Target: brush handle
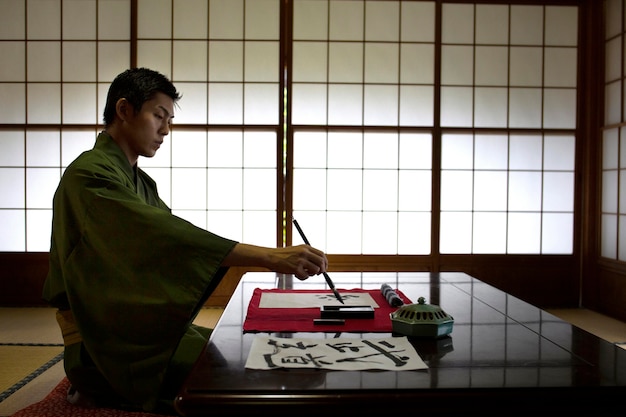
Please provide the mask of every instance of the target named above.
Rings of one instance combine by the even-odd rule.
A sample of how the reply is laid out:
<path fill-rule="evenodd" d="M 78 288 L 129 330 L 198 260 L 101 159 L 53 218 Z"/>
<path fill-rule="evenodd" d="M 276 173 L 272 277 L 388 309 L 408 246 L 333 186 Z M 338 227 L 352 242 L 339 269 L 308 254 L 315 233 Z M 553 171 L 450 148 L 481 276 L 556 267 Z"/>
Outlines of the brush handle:
<path fill-rule="evenodd" d="M 335 296 L 342 304 L 344 303 L 341 297 L 338 292 L 335 288 L 334 284 L 331 279 L 329 275 L 325 272 L 323 272 L 323 275 L 327 283 L 333 292 Z M 311 246 L 303 231 L 298 223 L 296 219 L 292 219 L 293 223 L 304 242 L 306 244 L 310 246 Z"/>

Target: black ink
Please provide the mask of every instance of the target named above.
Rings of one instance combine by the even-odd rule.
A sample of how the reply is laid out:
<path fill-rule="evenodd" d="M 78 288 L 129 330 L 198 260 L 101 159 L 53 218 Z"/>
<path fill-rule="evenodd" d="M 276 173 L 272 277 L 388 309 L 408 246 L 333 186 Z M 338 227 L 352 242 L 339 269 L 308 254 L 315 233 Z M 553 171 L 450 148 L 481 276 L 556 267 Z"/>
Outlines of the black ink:
<path fill-rule="evenodd" d="M 395 355 L 404 352 L 404 350 L 394 351 L 387 351 L 371 342 L 366 340 L 361 341 L 376 351 L 376 353 L 367 354 L 363 356 L 359 357 L 340 359 L 336 362 L 364 362 L 364 359 L 367 358 L 381 355 L 386 358 L 390 359 L 395 365 L 397 367 L 405 366 L 410 357 L 406 356 Z M 396 346 L 390 346 L 392 348 Z"/>

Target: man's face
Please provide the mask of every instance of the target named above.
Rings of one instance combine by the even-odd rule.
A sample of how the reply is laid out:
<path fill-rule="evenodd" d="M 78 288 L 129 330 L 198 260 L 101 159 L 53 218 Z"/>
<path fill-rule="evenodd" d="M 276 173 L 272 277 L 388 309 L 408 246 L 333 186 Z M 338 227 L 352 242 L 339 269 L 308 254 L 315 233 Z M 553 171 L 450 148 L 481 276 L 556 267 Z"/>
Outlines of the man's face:
<path fill-rule="evenodd" d="M 127 123 L 125 127 L 127 140 L 127 144 L 131 151 L 138 156 L 153 157 L 163 142 L 165 137 L 169 134 L 171 123 L 174 116 L 174 100 L 165 94 L 161 93 L 156 93 L 152 99 L 145 102 L 140 110 L 127 119 Z"/>

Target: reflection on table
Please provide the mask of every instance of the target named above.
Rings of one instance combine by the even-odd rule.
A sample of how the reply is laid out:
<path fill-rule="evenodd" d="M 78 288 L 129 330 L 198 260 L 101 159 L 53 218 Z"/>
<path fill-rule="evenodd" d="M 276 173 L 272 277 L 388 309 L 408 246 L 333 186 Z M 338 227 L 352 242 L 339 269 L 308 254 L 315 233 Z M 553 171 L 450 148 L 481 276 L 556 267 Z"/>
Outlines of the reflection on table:
<path fill-rule="evenodd" d="M 259 333 L 242 333 L 242 327 L 250 298 L 255 288 L 324 289 L 324 282 L 313 277 L 304 282 L 290 276 L 267 273 L 249 273 L 244 276 L 220 320 L 204 353 L 186 382 L 177 401 L 178 410 L 185 415 L 201 415 L 225 410 L 246 412 L 267 406 L 273 415 L 288 415 L 325 412 L 359 415 L 370 413 L 426 412 L 436 415 L 450 415 L 478 411 L 485 415 L 526 415 L 530 413 L 588 412 L 592 415 L 608 415 L 626 411 L 621 398 L 626 392 L 626 351 L 521 300 L 463 273 L 333 273 L 332 277 L 338 290 L 355 288 L 374 289 L 385 283 L 400 290 L 414 302 L 423 296 L 428 304 L 438 305 L 455 319 L 451 335 L 438 339 L 411 338 L 413 345 L 428 366 L 428 370 L 397 372 L 391 371 L 247 370 L 245 366 L 251 342 Z M 271 333 L 276 336 L 329 338 L 344 337 L 368 338 L 381 337 L 381 333 L 340 333 L 300 332 L 296 333 Z"/>

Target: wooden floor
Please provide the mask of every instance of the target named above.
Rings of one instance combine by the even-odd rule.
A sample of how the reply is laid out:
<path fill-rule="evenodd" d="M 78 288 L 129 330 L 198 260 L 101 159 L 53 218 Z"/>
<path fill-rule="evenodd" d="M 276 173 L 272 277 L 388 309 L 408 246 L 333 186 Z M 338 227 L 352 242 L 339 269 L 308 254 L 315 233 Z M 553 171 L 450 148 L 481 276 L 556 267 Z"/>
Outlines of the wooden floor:
<path fill-rule="evenodd" d="M 17 346 L 31 347 L 40 346 L 49 348 L 53 346 L 62 347 L 62 339 L 55 320 L 55 310 L 48 308 L 0 308 L 0 376 L 10 378 L 9 372 L 15 372 L 15 380 L 20 381 L 7 388 L 0 389 L 0 417 L 10 416 L 19 410 L 44 398 L 61 380 L 64 376 L 63 363 L 60 357 L 34 368 L 20 369 L 22 363 L 27 366 Z M 553 314 L 612 343 L 617 344 L 626 349 L 626 323 L 611 318 L 589 310 L 581 309 L 548 310 Z M 208 327 L 214 327 L 222 312 L 220 308 L 206 308 L 200 311 L 195 323 Z M 18 352 L 5 355 L 1 355 L 3 347 L 5 351 Z"/>

